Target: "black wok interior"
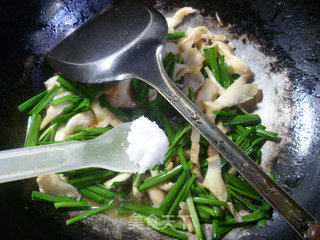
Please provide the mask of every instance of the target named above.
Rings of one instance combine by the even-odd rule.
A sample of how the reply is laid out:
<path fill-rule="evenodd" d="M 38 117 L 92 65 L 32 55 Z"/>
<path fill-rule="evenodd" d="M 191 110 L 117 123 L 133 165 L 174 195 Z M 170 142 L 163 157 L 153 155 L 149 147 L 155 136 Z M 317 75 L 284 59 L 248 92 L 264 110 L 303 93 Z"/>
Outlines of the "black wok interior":
<path fill-rule="evenodd" d="M 164 10 L 175 7 L 192 6 L 200 10 L 202 14 L 215 16 L 216 11 L 224 22 L 232 24 L 234 36 L 244 34 L 261 45 L 261 49 L 265 54 L 277 57 L 277 61 L 269 67 L 273 71 L 286 70 L 290 79 L 290 95 L 288 99 L 294 112 L 294 117 L 291 122 L 288 137 L 292 139 L 291 143 L 284 147 L 279 155 L 273 162 L 272 169 L 280 184 L 291 193 L 293 197 L 316 217 L 320 219 L 320 113 L 320 85 L 319 81 L 320 73 L 320 5 L 318 0 L 305 1 L 301 0 L 272 0 L 268 1 L 238 0 L 207 1 L 203 0 L 165 1 L 166 0 L 150 1 L 144 1 Z M 17 105 L 43 89 L 43 83 L 52 73 L 45 60 L 46 53 L 72 29 L 81 24 L 100 10 L 112 5 L 115 1 L 101 0 L 69 0 L 27 0 L 3 0 L 0 4 L 1 61 L 0 66 L 0 150 L 22 147 L 25 133 L 27 114 L 18 112 Z M 35 187 L 34 179 L 23 181 L 0 184 L 0 215 L 3 222 L 0 226 L 1 239 L 123 239 L 118 235 L 113 235 L 111 231 L 104 235 L 99 235 L 79 222 L 67 228 L 64 223 L 65 216 L 62 211 L 57 212 L 54 208 L 44 203 L 31 203 L 30 194 Z M 253 227 L 249 230 L 251 234 L 239 239 L 294 239 L 298 237 L 279 215 L 275 214 L 273 220 L 269 221 L 266 228 Z M 126 239 L 142 239 L 142 235 L 125 230 Z M 309 127 L 305 128 L 306 123 Z"/>

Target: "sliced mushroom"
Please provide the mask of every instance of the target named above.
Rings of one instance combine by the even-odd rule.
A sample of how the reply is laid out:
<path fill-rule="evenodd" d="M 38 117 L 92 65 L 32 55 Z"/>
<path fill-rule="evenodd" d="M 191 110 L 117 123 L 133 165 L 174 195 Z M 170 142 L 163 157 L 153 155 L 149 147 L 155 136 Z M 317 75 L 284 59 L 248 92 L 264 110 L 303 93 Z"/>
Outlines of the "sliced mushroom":
<path fill-rule="evenodd" d="M 174 183 L 172 182 L 166 182 L 164 183 L 163 183 L 159 185 L 159 189 L 160 189 L 166 192 L 170 191 L 171 189 L 174 185 Z"/>
<path fill-rule="evenodd" d="M 183 78 L 184 82 L 184 93 L 187 93 L 189 88 L 191 87 L 192 88 L 194 93 L 196 93 L 199 88 L 205 83 L 205 80 L 201 72 L 200 71 L 196 73 L 186 74 L 185 74 Z"/>
<path fill-rule="evenodd" d="M 226 37 L 223 35 L 214 34 L 209 31 L 206 27 L 202 26 L 194 28 L 188 28 L 187 33 L 187 37 L 179 41 L 179 46 L 182 52 L 183 51 L 184 51 L 191 48 L 195 44 L 200 49 L 202 48 L 197 44 L 201 42 L 201 46 L 203 42 L 208 43 L 209 43 L 209 40 L 214 41 L 225 41 Z"/>
<path fill-rule="evenodd" d="M 39 187 L 40 192 L 42 192 L 57 195 L 80 199 L 80 195 L 76 188 L 67 182 L 67 180 L 60 174 L 45 174 L 47 175 L 42 175 L 38 176 L 36 180 Z"/>
<path fill-rule="evenodd" d="M 178 79 L 188 73 L 197 73 L 201 70 L 203 61 L 206 59 L 204 57 L 199 50 L 195 48 L 192 48 L 180 53 L 180 56 L 183 61 L 183 64 L 176 63 L 176 68 L 174 74 L 174 80 Z"/>
<path fill-rule="evenodd" d="M 109 85 L 107 96 L 106 96 L 108 101 L 112 106 L 117 108 L 119 107 L 130 108 L 134 108 L 138 105 L 135 99 L 134 100 L 133 91 L 131 85 L 131 79 L 126 79 L 128 80 L 124 80 L 111 84 L 113 85 Z"/>
<path fill-rule="evenodd" d="M 42 129 L 54 119 L 63 113 L 64 108 L 69 106 L 72 104 L 68 101 L 65 101 L 55 106 L 49 105 L 48 110 L 47 108 L 46 114 L 41 123 L 40 129 L 42 130 Z M 67 95 L 70 95 L 71 93 L 71 92 L 61 89 L 58 94 L 53 98 L 56 99 L 57 99 Z M 49 89 L 53 87 L 55 80 L 54 82 L 54 78 L 52 82 L 50 79 L 47 81 L 47 84 Z M 48 81 L 49 81 L 51 82 L 49 84 Z"/>
<path fill-rule="evenodd" d="M 167 41 L 164 46 L 163 55 L 164 59 L 170 52 L 173 53 L 175 55 L 179 54 L 180 50 L 179 51 L 179 46 L 176 44 L 172 42 L 168 41 Z"/>
<path fill-rule="evenodd" d="M 111 179 L 110 179 L 103 183 L 107 189 L 110 189 L 113 183 L 116 182 L 127 181 L 132 175 L 132 173 L 119 173 L 119 174 Z"/>
<path fill-rule="evenodd" d="M 213 120 L 214 116 L 213 112 L 221 110 L 222 108 L 229 107 L 242 103 L 243 103 L 251 99 L 256 95 L 258 91 L 258 87 L 257 84 L 247 84 L 245 83 L 246 79 L 242 76 L 234 82 L 231 86 L 224 91 L 222 95 L 220 95 L 214 102 L 208 101 L 204 101 L 205 111 L 208 117 Z"/>
<path fill-rule="evenodd" d="M 60 86 L 60 84 L 61 83 L 57 82 L 57 80 L 59 76 L 54 76 L 50 78 L 46 81 L 44 83 L 45 86 L 48 91 L 56 85 Z"/>
<path fill-rule="evenodd" d="M 203 183 L 203 187 L 207 188 L 210 191 L 216 196 L 218 200 L 222 201 L 226 201 L 227 199 L 227 192 L 225 184 L 221 175 L 221 161 L 219 155 L 216 153 L 217 154 L 207 158 L 208 164 L 208 169 L 205 177 Z M 237 222 L 241 222 L 242 220 L 241 216 L 239 214 L 235 209 L 232 203 L 228 201 L 227 206 L 228 209 L 235 218 Z"/>
<path fill-rule="evenodd" d="M 191 170 L 192 173 L 196 173 L 198 179 L 200 180 L 203 178 L 201 173 L 200 170 L 199 156 L 200 148 L 200 143 L 199 145 L 200 139 L 200 133 L 194 128 L 192 128 L 191 137 L 191 146 L 190 155 L 190 159 L 193 163 L 193 167 Z"/>
<path fill-rule="evenodd" d="M 137 187 L 134 186 L 134 184 L 132 184 L 132 193 L 133 197 L 137 198 L 137 199 L 142 197 L 144 192 L 140 192 Z"/>
<path fill-rule="evenodd" d="M 214 101 L 218 97 L 219 93 L 217 86 L 212 78 L 208 77 L 210 78 L 206 79 L 204 84 L 199 91 L 196 101 L 196 105 L 203 111 L 205 109 L 204 102 L 207 101 Z"/>
<path fill-rule="evenodd" d="M 96 124 L 96 120 L 94 115 L 92 111 L 91 110 L 87 110 L 89 111 L 79 113 L 74 116 L 71 118 L 69 120 L 66 125 L 65 129 L 65 133 L 66 135 L 70 135 L 72 134 L 76 131 L 76 127 L 80 127 L 78 126 L 85 127 L 90 127 L 95 125 Z"/>
<path fill-rule="evenodd" d="M 160 188 L 156 186 L 149 188 L 147 191 L 149 197 L 152 202 L 154 207 L 159 207 L 163 201 L 166 195 L 161 189 L 160 191 Z"/>
<path fill-rule="evenodd" d="M 115 127 L 123 123 L 123 121 L 117 117 L 117 116 L 107 109 L 101 107 L 99 102 L 100 101 L 96 100 L 91 104 L 91 109 L 94 113 L 97 123 L 96 127 L 105 127 L 111 125 L 114 127 Z"/>
<path fill-rule="evenodd" d="M 65 132 L 66 124 L 60 124 L 57 129 L 54 140 L 57 141 L 65 141 L 67 137 L 67 136 Z"/>
<path fill-rule="evenodd" d="M 208 165 L 208 169 L 205 177 L 203 182 L 203 186 L 212 192 L 218 199 L 222 201 L 226 201 L 227 197 L 227 192 L 226 187 L 221 175 L 221 162 L 220 158 L 218 154 L 215 155 L 208 158 L 207 157 Z"/>
<path fill-rule="evenodd" d="M 181 23 L 182 19 L 186 16 L 195 12 L 195 9 L 194 9 L 190 7 L 183 7 L 176 12 L 173 17 L 167 18 L 166 18 L 168 25 L 169 32 L 174 32 L 174 28 L 179 24 Z"/>

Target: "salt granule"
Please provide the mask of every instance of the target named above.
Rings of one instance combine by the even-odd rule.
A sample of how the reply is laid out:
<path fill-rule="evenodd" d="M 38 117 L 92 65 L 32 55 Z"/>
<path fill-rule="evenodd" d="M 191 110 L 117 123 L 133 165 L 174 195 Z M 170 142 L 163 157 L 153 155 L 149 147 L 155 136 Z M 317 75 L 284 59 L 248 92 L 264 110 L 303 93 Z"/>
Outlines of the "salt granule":
<path fill-rule="evenodd" d="M 139 169 L 139 173 L 143 173 L 157 164 L 163 163 L 164 158 L 168 148 L 169 142 L 163 130 L 154 122 L 145 117 L 140 117 L 132 122 L 127 138 L 129 144 L 126 150 L 130 160 L 138 164 L 140 168 Z"/>

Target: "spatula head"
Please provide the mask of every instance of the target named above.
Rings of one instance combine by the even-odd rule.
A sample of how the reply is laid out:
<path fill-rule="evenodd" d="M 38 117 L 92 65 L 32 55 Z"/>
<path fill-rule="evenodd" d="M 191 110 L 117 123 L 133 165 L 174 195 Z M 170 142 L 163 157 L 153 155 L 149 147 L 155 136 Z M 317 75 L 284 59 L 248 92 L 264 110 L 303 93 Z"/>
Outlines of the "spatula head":
<path fill-rule="evenodd" d="M 150 71 L 156 67 L 155 51 L 165 43 L 167 34 L 167 24 L 165 19 L 160 13 L 138 1 L 120 1 L 121 5 L 116 6 L 105 11 L 99 14 L 73 32 L 52 49 L 48 56 L 48 62 L 54 68 L 70 79 L 75 81 L 87 83 L 100 83 L 109 81 L 120 80 L 136 76 L 145 76 L 144 72 Z"/>

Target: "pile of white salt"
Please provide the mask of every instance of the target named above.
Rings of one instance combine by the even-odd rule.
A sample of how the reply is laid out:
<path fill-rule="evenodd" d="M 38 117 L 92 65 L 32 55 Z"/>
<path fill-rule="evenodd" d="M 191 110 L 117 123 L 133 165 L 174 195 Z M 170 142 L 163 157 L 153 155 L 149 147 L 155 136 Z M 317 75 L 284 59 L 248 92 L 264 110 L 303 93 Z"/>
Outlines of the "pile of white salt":
<path fill-rule="evenodd" d="M 143 173 L 147 170 L 158 164 L 162 164 L 166 153 L 168 149 L 169 142 L 163 130 L 154 122 L 145 117 L 140 117 L 132 122 L 127 138 L 129 144 L 126 150 L 130 160 L 138 164 L 139 168 L 139 173 Z"/>

